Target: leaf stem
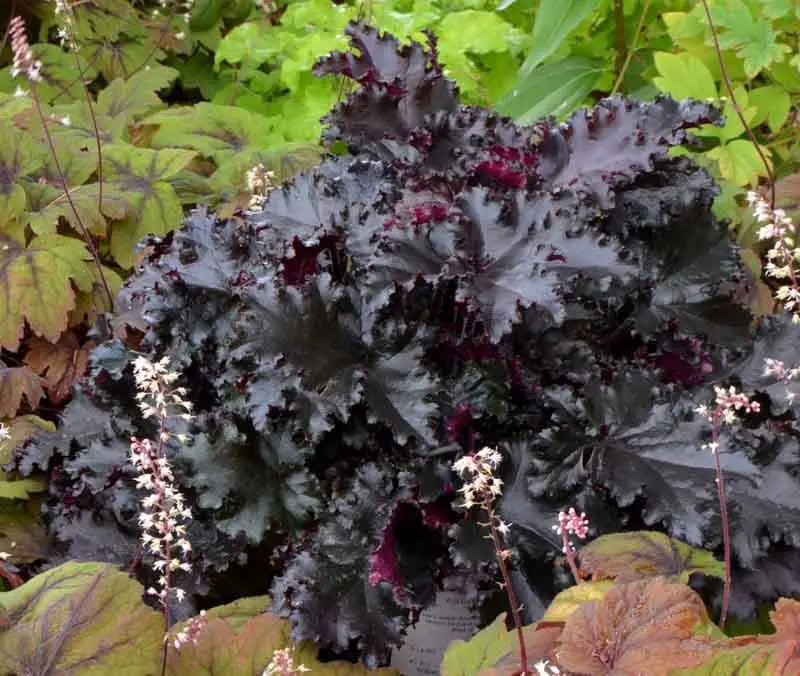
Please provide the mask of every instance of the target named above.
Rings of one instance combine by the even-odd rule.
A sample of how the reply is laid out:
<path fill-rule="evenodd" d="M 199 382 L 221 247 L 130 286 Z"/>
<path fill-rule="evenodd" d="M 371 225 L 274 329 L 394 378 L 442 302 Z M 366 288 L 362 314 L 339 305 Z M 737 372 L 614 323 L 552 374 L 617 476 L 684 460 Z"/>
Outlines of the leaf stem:
<path fill-rule="evenodd" d="M 73 212 L 82 235 L 90 251 L 98 272 L 99 277 L 109 302 L 109 310 L 113 312 L 114 299 L 102 268 L 102 263 L 96 246 L 92 238 L 91 233 L 86 227 L 73 201 L 66 178 L 57 155 L 57 151 L 44 114 L 35 81 L 30 81 L 31 93 L 39 117 L 42 123 L 43 128 L 58 176 L 65 196 Z"/>
<path fill-rule="evenodd" d="M 520 676 L 529 675 L 527 654 L 522 627 L 523 627 L 520 612 L 520 606 L 516 598 L 511 582 L 506 559 L 509 554 L 509 550 L 504 549 L 501 537 L 496 527 L 497 517 L 491 505 L 487 504 L 486 508 L 489 514 L 489 525 L 491 538 L 494 546 L 505 590 L 508 597 L 519 645 L 521 668 Z"/>
<path fill-rule="evenodd" d="M 626 52 L 625 60 L 621 67 L 618 71 L 616 79 L 611 91 L 610 96 L 615 95 L 619 90 L 635 53 L 638 41 L 643 31 L 645 20 L 651 4 L 652 0 L 646 0 L 636 28 L 634 32 L 630 48 Z"/>
<path fill-rule="evenodd" d="M 708 0 L 701 0 L 714 44 L 715 51 L 723 81 L 730 98 L 731 104 L 753 145 L 755 150 L 764 166 L 770 185 L 770 198 L 771 208 L 775 208 L 776 197 L 775 192 L 775 175 L 769 162 L 759 144 L 754 132 L 746 120 L 736 98 L 731 81 L 725 66 L 717 30 L 712 18 Z"/>
<path fill-rule="evenodd" d="M 731 555 L 729 515 L 728 515 L 723 473 L 719 456 L 718 443 L 718 427 L 715 420 L 712 424 L 712 435 L 713 453 L 715 461 L 716 477 L 716 482 L 722 525 L 722 529 L 725 572 L 722 603 L 719 625 L 724 632 L 729 607 L 731 588 Z"/>
<path fill-rule="evenodd" d="M 617 76 L 623 71 L 623 67 L 627 56 L 625 26 L 625 17 L 624 13 L 623 0 L 614 0 L 615 26 L 615 60 L 614 71 Z"/>

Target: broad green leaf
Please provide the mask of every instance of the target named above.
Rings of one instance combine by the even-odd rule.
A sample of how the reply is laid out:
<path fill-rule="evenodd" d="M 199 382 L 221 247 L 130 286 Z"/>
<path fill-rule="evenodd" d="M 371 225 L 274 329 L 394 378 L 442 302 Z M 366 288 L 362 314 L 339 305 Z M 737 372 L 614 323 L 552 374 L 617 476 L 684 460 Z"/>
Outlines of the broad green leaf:
<path fill-rule="evenodd" d="M 159 673 L 164 620 L 162 614 L 144 605 L 142 587 L 127 574 L 108 564 L 70 562 L 37 575 L 19 588 L 0 594 L 0 603 L 10 617 L 11 626 L 0 634 L 0 668 L 5 673 L 28 674 L 69 674 L 75 676 L 142 676 Z"/>
<path fill-rule="evenodd" d="M 677 99 L 692 98 L 700 101 L 717 97 L 717 88 L 711 73 L 700 59 L 688 53 L 679 53 L 655 52 L 654 57 L 655 65 L 660 75 L 652 80 L 661 91 L 669 94 Z"/>
<path fill-rule="evenodd" d="M 588 95 L 603 72 L 602 62 L 575 57 L 570 57 L 561 61 L 542 66 L 522 77 L 511 92 L 504 97 L 496 106 L 500 113 L 513 117 L 520 124 L 528 124 L 548 115 L 559 117 L 572 112 Z"/>
<path fill-rule="evenodd" d="M 721 2 L 716 2 L 711 6 L 712 16 L 721 29 L 719 37 L 721 48 L 733 48 L 739 57 L 743 59 L 745 71 L 750 79 L 773 63 L 779 62 L 792 51 L 788 46 L 779 42 L 777 34 L 770 23 L 759 17 L 754 17 L 747 3 L 740 0 L 725 0 Z"/>
<path fill-rule="evenodd" d="M 773 134 L 780 130 L 788 118 L 791 107 L 791 100 L 789 94 L 785 88 L 775 85 L 769 85 L 750 90 L 750 102 L 758 111 L 752 123 L 757 125 L 766 120 Z"/>
<path fill-rule="evenodd" d="M 66 327 L 68 314 L 75 304 L 75 295 L 72 282 L 79 288 L 88 289 L 92 287 L 91 256 L 84 243 L 77 239 L 54 234 L 35 237 L 26 248 L 11 239 L 0 239 L 0 346 L 13 352 L 17 349 L 26 323 L 34 333 L 43 337 L 51 342 L 55 342 Z"/>
<path fill-rule="evenodd" d="M 147 70 L 142 70 L 126 80 L 121 78 L 116 79 L 100 92 L 95 108 L 95 113 L 98 118 L 98 124 L 116 140 L 126 137 L 125 133 L 128 125 L 143 116 L 165 106 L 156 93 L 168 87 L 178 75 L 178 70 L 157 65 Z"/>
<path fill-rule="evenodd" d="M 214 63 L 217 68 L 224 62 L 234 65 L 244 62 L 250 67 L 256 67 L 279 55 L 281 51 L 273 35 L 274 30 L 270 24 L 261 19 L 239 25 L 226 34 L 219 44 L 214 56 Z"/>
<path fill-rule="evenodd" d="M 126 32 L 113 39 L 89 34 L 79 40 L 79 53 L 84 63 L 91 63 L 97 67 L 107 81 L 112 81 L 118 78 L 128 78 L 143 69 L 165 59 L 166 54 L 159 46 L 151 40 L 147 32 L 143 31 L 136 35 L 129 35 L 129 30 L 126 25 Z"/>
<path fill-rule="evenodd" d="M 702 573 L 720 578 L 724 578 L 724 563 L 715 559 L 710 552 L 695 548 L 658 532 L 644 531 L 634 531 L 601 536 L 582 547 L 579 556 L 581 571 L 590 574 L 595 580 L 609 578 L 621 583 L 641 578 L 660 575 L 673 577 L 678 581 L 687 583 L 692 573 Z"/>
<path fill-rule="evenodd" d="M 153 150 L 120 145 L 106 147 L 103 157 L 108 181 L 120 193 L 125 195 L 128 203 L 127 218 L 113 226 L 111 237 L 111 251 L 118 263 L 125 268 L 133 266 L 134 245 L 148 234 L 163 235 L 181 225 L 183 217 L 183 210 L 181 202 L 168 180 L 177 175 L 196 155 L 194 151 L 174 149 Z"/>
<path fill-rule="evenodd" d="M 92 2 L 85 2 L 75 3 L 73 10 L 75 25 L 75 33 L 82 39 L 88 36 L 94 36 L 111 39 L 116 39 L 122 31 L 132 35 L 145 35 L 144 27 L 140 26 L 140 18 L 129 0 L 92 0 Z"/>
<path fill-rule="evenodd" d="M 531 40 L 531 49 L 520 70 L 520 75 L 524 76 L 531 73 L 535 68 L 557 50 L 570 33 L 592 14 L 599 4 L 599 0 L 542 0 L 536 12 Z"/>
<path fill-rule="evenodd" d="M 522 38 L 516 28 L 492 11 L 465 10 L 447 14 L 438 26 L 440 60 L 445 64 L 447 71 L 458 79 L 462 89 L 468 88 L 472 81 L 478 78 L 479 72 L 470 59 L 471 54 L 483 55 L 493 52 L 516 52 Z"/>
<path fill-rule="evenodd" d="M 682 45 L 693 43 L 702 43 L 707 29 L 706 24 L 699 15 L 693 12 L 665 12 L 660 16 L 667 28 L 669 35 L 675 43 Z"/>
<path fill-rule="evenodd" d="M 502 614 L 491 624 L 466 641 L 462 640 L 453 641 L 446 649 L 441 666 L 440 673 L 444 676 L 476 676 L 484 669 L 492 666 L 512 648 L 516 639 L 515 635 L 507 631 L 505 620 L 506 615 Z"/>
<path fill-rule="evenodd" d="M 605 597 L 608 591 L 614 587 L 614 582 L 607 581 L 585 582 L 565 589 L 554 598 L 541 620 L 545 622 L 564 622 L 580 607 L 586 602 L 599 600 Z"/>
<path fill-rule="evenodd" d="M 191 12 L 189 26 L 193 32 L 206 30 L 217 24 L 221 16 L 225 0 L 194 0 L 191 6 Z"/>
<path fill-rule="evenodd" d="M 261 148 L 269 148 L 283 139 L 272 132 L 273 120 L 249 111 L 230 106 L 222 106 L 204 102 L 196 105 L 162 111 L 146 118 L 145 124 L 158 124 L 159 128 L 152 140 L 153 147 L 160 148 L 172 147 L 189 148 L 211 157 L 218 163 L 227 159 L 251 145 Z"/>
<path fill-rule="evenodd" d="M 721 175 L 727 180 L 738 186 L 745 186 L 754 184 L 760 175 L 766 171 L 763 162 L 750 140 L 738 139 L 706 152 L 707 156 L 717 161 Z M 761 148 L 768 160 L 769 160 L 769 150 Z"/>

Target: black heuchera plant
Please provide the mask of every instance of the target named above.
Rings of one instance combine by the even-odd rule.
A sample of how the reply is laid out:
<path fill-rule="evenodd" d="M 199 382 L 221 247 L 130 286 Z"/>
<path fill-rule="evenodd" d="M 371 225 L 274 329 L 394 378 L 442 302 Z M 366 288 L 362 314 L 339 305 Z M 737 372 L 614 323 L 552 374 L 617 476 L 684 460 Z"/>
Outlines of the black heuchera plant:
<path fill-rule="evenodd" d="M 561 549 L 551 525 L 567 503 L 587 511 L 598 533 L 646 525 L 713 550 L 721 545 L 713 457 L 700 447 L 711 432 L 693 408 L 712 399 L 711 383 L 758 389 L 763 412 L 724 441 L 735 555 L 742 569 L 755 569 L 780 541 L 793 548 L 800 537 L 797 430 L 793 412 L 762 387 L 760 360 L 797 339 L 790 326 L 772 321 L 751 341 L 747 277 L 724 226 L 711 215 L 715 187 L 707 172 L 668 151 L 687 140 L 686 129 L 719 121 L 716 111 L 701 102 L 606 100 L 559 125 L 551 119 L 523 128 L 489 110 L 458 105 L 456 86 L 444 78 L 434 44 L 405 46 L 363 24 L 348 28 L 354 51 L 322 59 L 315 72 L 351 77 L 357 88 L 327 116 L 326 140 L 343 142 L 349 151 L 273 190 L 262 211 L 223 220 L 197 209 L 174 236 L 150 242 L 146 260 L 121 293 L 129 311 L 115 321 L 143 329 L 139 350 L 171 359 L 198 410 L 189 445 L 170 449 L 195 508 L 196 554 L 209 575 L 241 556 L 243 543 L 282 542 L 272 589 L 276 604 L 292 621 L 296 635 L 342 652 L 355 648 L 373 665 L 399 643 L 413 613 L 432 601 L 443 576 L 460 569 L 485 582 L 493 573 L 482 533 L 457 510 L 452 460 L 489 444 L 506 456 L 501 513 L 511 525 L 519 597 L 551 595 L 554 582 L 540 564 Z M 22 469 L 47 466 L 54 473 L 47 516 L 59 538 L 83 543 L 76 556 L 98 556 L 90 547 L 135 518 L 135 498 L 125 460 L 128 435 L 152 432 L 135 413 L 129 347 L 111 340 L 95 350 L 92 375 L 69 409 L 57 435 L 35 437 L 19 454 Z M 752 611 L 753 594 L 741 592 L 739 612 Z"/>

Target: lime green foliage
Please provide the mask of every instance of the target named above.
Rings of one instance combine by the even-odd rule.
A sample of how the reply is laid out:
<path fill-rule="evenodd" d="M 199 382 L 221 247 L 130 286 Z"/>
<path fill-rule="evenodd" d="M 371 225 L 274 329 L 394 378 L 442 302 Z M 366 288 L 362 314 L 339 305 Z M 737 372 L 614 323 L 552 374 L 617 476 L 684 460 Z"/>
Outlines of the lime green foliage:
<path fill-rule="evenodd" d="M 17 589 L 0 594 L 0 601 L 8 626 L 0 636 L 0 672 L 5 673 L 41 673 L 87 675 L 115 674 L 119 676 L 139 676 L 158 673 L 161 641 L 164 630 L 164 616 L 142 604 L 142 586 L 110 565 L 94 563 L 68 563 L 38 575 Z"/>
<path fill-rule="evenodd" d="M 468 641 L 458 640 L 452 642 L 445 652 L 441 666 L 441 676 L 477 676 L 482 670 L 495 665 L 500 658 L 512 649 L 516 641 L 516 635 L 507 631 L 505 619 L 505 614 L 498 616 L 494 622 L 479 632 Z"/>

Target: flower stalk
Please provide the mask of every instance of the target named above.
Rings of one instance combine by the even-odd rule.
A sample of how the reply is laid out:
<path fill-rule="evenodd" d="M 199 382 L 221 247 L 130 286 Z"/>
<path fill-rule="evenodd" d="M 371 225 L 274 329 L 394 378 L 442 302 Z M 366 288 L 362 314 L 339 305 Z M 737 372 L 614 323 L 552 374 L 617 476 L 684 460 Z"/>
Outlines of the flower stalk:
<path fill-rule="evenodd" d="M 520 612 L 521 606 L 518 602 L 511 583 L 507 562 L 512 552 L 504 546 L 504 537 L 508 535 L 510 526 L 500 518 L 494 507 L 494 502 L 497 496 L 501 495 L 503 482 L 493 474 L 502 461 L 502 455 L 496 450 L 486 447 L 472 455 L 460 457 L 452 466 L 464 480 L 464 484 L 459 490 L 463 495 L 462 507 L 468 510 L 475 506 L 482 507 L 488 514 L 488 522 L 479 524 L 489 528 L 489 538 L 492 542 L 503 581 L 500 585 L 507 594 L 518 640 L 521 668 L 520 676 L 526 676 L 533 673 L 529 670 L 527 652 L 524 639 Z"/>

